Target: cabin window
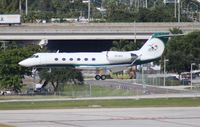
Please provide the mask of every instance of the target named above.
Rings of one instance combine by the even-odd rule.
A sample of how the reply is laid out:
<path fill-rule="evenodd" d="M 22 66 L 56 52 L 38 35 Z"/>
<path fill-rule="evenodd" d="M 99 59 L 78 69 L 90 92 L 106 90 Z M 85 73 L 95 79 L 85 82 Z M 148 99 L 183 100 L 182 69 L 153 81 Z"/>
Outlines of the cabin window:
<path fill-rule="evenodd" d="M 29 58 L 38 58 L 40 56 L 36 55 L 33 55 Z"/>
<path fill-rule="evenodd" d="M 80 61 L 82 59 L 78 58 L 77 57 L 77 61 Z"/>
<path fill-rule="evenodd" d="M 58 58 L 55 58 L 55 61 L 58 61 Z"/>
<path fill-rule="evenodd" d="M 88 61 L 88 58 L 83 59 L 86 61 Z"/>
<path fill-rule="evenodd" d="M 67 59 L 63 58 L 61 59 L 64 61 Z"/>
<path fill-rule="evenodd" d="M 92 57 L 92 61 L 95 61 L 97 59 L 93 58 Z"/>
<path fill-rule="evenodd" d="M 29 58 L 34 58 L 35 56 L 36 55 L 33 55 Z"/>
<path fill-rule="evenodd" d="M 73 58 L 68 59 L 71 61 L 73 61 Z"/>

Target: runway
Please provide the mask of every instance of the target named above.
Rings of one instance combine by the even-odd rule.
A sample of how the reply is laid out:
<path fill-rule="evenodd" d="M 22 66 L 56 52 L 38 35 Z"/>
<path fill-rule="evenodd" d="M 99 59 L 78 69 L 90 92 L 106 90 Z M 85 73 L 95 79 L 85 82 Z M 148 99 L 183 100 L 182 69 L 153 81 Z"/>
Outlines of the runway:
<path fill-rule="evenodd" d="M 4 124 L 13 125 L 17 127 L 200 127 L 200 107 L 174 107 L 172 108 L 123 108 L 93 109 L 62 109 L 40 110 L 4 110 L 0 111 L 0 123 Z"/>

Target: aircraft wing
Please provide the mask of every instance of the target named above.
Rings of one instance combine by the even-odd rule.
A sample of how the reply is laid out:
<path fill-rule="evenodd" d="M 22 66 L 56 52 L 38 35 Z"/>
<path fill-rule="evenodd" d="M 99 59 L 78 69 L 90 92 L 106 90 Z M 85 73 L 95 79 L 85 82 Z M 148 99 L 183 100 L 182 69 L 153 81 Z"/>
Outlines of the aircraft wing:
<path fill-rule="evenodd" d="M 130 64 L 121 64 L 119 65 L 110 65 L 96 66 L 82 66 L 76 67 L 76 69 L 85 70 L 95 70 L 96 72 L 103 71 L 105 73 L 107 73 L 111 71 L 112 72 L 117 72 L 125 70 L 128 66 L 129 67 Z"/>
<path fill-rule="evenodd" d="M 137 59 L 138 60 L 139 59 L 141 55 L 140 56 L 136 56 L 138 57 L 134 59 L 131 63 L 125 64 L 116 64 L 102 65 L 98 65 L 90 66 L 92 65 L 86 66 L 81 66 L 77 67 L 77 69 L 86 70 L 94 70 L 98 71 L 103 70 L 106 72 L 108 71 L 117 72 L 125 70 L 127 67 L 133 66 Z"/>

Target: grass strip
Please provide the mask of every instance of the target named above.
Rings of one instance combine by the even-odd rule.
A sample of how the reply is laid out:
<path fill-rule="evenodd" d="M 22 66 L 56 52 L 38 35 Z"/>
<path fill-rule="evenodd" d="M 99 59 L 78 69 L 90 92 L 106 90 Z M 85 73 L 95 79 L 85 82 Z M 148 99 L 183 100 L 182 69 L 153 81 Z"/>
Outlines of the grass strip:
<path fill-rule="evenodd" d="M 123 108 L 142 107 L 195 107 L 200 106 L 200 98 L 171 98 L 169 99 L 144 99 L 134 100 L 130 99 L 124 100 L 100 100 L 80 101 L 66 101 L 46 102 L 14 102 L 4 103 L 0 103 L 0 110 L 8 110 L 27 109 L 47 109 L 66 108 L 88 108 L 92 107 L 109 108 Z"/>
<path fill-rule="evenodd" d="M 0 127 L 15 127 L 13 126 L 2 124 L 0 124 Z"/>

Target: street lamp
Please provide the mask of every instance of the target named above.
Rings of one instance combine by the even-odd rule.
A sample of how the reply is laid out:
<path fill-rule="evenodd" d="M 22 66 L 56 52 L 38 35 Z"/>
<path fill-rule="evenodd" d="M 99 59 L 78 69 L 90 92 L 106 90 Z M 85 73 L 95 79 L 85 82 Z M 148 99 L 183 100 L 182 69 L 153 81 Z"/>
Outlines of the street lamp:
<path fill-rule="evenodd" d="M 191 71 L 190 72 L 191 76 L 190 74 L 191 82 L 191 91 L 193 86 L 192 80 L 192 76 L 193 66 L 197 64 L 193 63 L 191 63 Z"/>
<path fill-rule="evenodd" d="M 147 0 L 145 1 L 146 5 L 146 8 L 148 8 L 148 1 Z"/>
<path fill-rule="evenodd" d="M 164 86 L 166 86 L 166 62 L 170 61 L 169 60 L 164 58 Z"/>

